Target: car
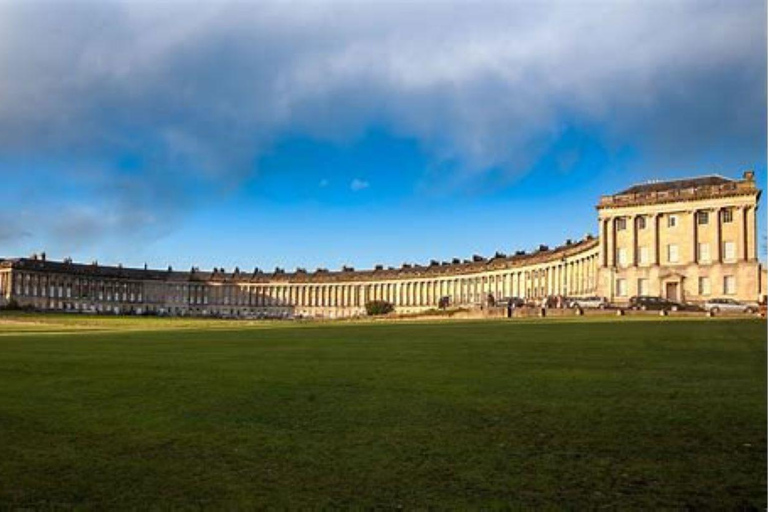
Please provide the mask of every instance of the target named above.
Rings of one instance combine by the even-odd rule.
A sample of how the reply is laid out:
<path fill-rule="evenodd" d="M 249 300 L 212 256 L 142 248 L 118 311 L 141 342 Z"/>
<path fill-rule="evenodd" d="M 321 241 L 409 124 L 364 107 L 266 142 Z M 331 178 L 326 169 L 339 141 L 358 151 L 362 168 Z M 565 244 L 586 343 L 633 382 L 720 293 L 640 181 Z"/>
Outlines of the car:
<path fill-rule="evenodd" d="M 756 312 L 758 310 L 755 306 L 741 302 L 728 298 L 714 298 L 705 302 L 703 306 L 706 311 L 715 313 L 720 312 L 729 312 L 752 313 Z"/>
<path fill-rule="evenodd" d="M 521 298 L 517 297 L 506 297 L 496 301 L 496 306 L 506 307 L 511 306 L 516 308 L 521 307 L 525 305 L 525 300 Z"/>
<path fill-rule="evenodd" d="M 603 297 L 593 296 L 591 297 L 582 297 L 572 298 L 568 303 L 569 308 L 591 309 L 604 309 L 608 307 L 608 301 Z"/>
<path fill-rule="evenodd" d="M 676 311 L 685 309 L 684 305 L 679 303 L 662 297 L 654 296 L 635 296 L 630 298 L 629 305 L 630 309 L 639 310 L 667 310 Z"/>

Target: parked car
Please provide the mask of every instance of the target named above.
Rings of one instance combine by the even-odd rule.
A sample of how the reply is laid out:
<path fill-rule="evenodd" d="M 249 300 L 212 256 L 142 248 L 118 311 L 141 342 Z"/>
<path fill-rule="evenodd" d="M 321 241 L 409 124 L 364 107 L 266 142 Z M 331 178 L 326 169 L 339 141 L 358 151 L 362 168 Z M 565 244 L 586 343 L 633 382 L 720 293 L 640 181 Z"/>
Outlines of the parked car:
<path fill-rule="evenodd" d="M 714 313 L 721 312 L 729 312 L 752 313 L 757 312 L 757 307 L 728 298 L 713 298 L 704 303 L 703 307 L 706 311 L 710 311 Z"/>
<path fill-rule="evenodd" d="M 525 300 L 521 298 L 517 297 L 506 297 L 496 301 L 496 305 L 506 307 L 510 305 L 513 307 L 521 307 L 525 305 Z"/>
<path fill-rule="evenodd" d="M 654 296 L 635 296 L 630 298 L 629 305 L 630 309 L 639 310 L 665 310 L 676 311 L 686 309 L 686 307 L 682 304 L 662 297 Z"/>
<path fill-rule="evenodd" d="M 592 297 L 579 297 L 571 299 L 568 304 L 570 308 L 593 309 L 604 309 L 608 307 L 608 301 L 603 297 L 594 296 Z"/>

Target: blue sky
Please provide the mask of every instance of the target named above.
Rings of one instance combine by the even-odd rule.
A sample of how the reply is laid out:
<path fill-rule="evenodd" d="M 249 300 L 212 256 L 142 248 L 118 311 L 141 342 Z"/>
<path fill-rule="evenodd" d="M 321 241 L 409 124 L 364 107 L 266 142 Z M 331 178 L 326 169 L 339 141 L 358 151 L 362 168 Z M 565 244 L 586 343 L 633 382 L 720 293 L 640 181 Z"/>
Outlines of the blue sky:
<path fill-rule="evenodd" d="M 597 232 L 594 205 L 600 196 L 649 179 L 670 179 L 713 173 L 738 178 L 745 169 L 755 169 L 761 189 L 766 187 L 766 102 L 765 9 L 764 2 L 431 2 L 353 4 L 341 2 L 230 2 L 211 0 L 200 5 L 186 2 L 2 2 L 0 11 L 0 256 L 13 257 L 46 250 L 51 257 L 130 265 L 271 268 L 397 265 L 529 249 Z"/>

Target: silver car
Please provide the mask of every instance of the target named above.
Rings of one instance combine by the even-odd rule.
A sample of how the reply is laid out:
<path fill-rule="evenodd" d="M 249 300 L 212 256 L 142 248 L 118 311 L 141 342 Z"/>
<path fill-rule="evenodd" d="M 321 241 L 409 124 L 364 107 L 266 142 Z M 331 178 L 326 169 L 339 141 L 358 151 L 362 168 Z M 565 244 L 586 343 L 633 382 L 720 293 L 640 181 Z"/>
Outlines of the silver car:
<path fill-rule="evenodd" d="M 608 306 L 607 300 L 603 297 L 599 297 L 596 296 L 592 297 L 580 297 L 571 299 L 570 304 L 569 304 L 571 308 L 590 309 L 604 309 Z"/>
<path fill-rule="evenodd" d="M 714 313 L 721 312 L 729 312 L 752 313 L 756 312 L 758 310 L 755 306 L 737 301 L 729 298 L 715 298 L 707 301 L 703 306 L 706 311 L 710 311 Z"/>

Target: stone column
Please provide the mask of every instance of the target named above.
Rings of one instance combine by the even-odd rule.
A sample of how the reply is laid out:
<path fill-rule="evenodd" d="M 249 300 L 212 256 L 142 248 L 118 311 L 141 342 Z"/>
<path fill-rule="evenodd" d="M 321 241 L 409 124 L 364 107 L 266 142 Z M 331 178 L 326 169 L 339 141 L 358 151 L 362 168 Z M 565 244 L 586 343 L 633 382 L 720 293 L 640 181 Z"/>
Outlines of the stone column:
<path fill-rule="evenodd" d="M 570 294 L 568 279 L 568 262 L 563 262 L 561 266 L 562 282 L 562 292 L 565 296 Z M 610 257 L 609 259 L 609 265 L 610 263 Z"/>
<path fill-rule="evenodd" d="M 600 218 L 599 221 L 599 231 L 598 235 L 599 239 L 599 261 L 602 266 L 607 266 L 607 220 Z"/>
<path fill-rule="evenodd" d="M 723 208 L 719 207 L 714 210 L 715 224 L 715 241 L 714 254 L 712 254 L 712 261 L 718 263 L 722 263 L 722 214 Z"/>
<path fill-rule="evenodd" d="M 747 221 L 747 207 L 741 206 L 738 210 L 738 227 L 739 237 L 737 251 L 737 260 L 746 260 L 748 257 L 748 244 Z"/>
<path fill-rule="evenodd" d="M 583 291 L 583 277 L 582 260 L 578 259 L 575 264 L 576 268 L 576 277 L 575 290 L 577 294 L 581 294 Z"/>
<path fill-rule="evenodd" d="M 692 255 L 691 259 L 692 263 L 696 264 L 699 260 L 698 247 L 698 222 L 699 210 L 695 209 L 691 211 L 692 223 L 691 234 L 692 232 Z"/>
<path fill-rule="evenodd" d="M 752 206 L 747 209 L 746 227 L 747 239 L 747 260 L 756 260 L 758 257 L 758 252 L 757 247 L 758 247 L 756 223 L 757 208 Z"/>
<path fill-rule="evenodd" d="M 653 228 L 652 238 L 651 257 L 651 263 L 654 265 L 660 265 L 660 244 L 659 229 L 660 215 L 656 213 L 652 215 L 651 223 Z"/>
<path fill-rule="evenodd" d="M 633 266 L 638 266 L 638 229 L 637 225 L 639 216 L 637 215 L 633 215 L 629 218 L 631 226 L 631 251 L 630 260 Z"/>

